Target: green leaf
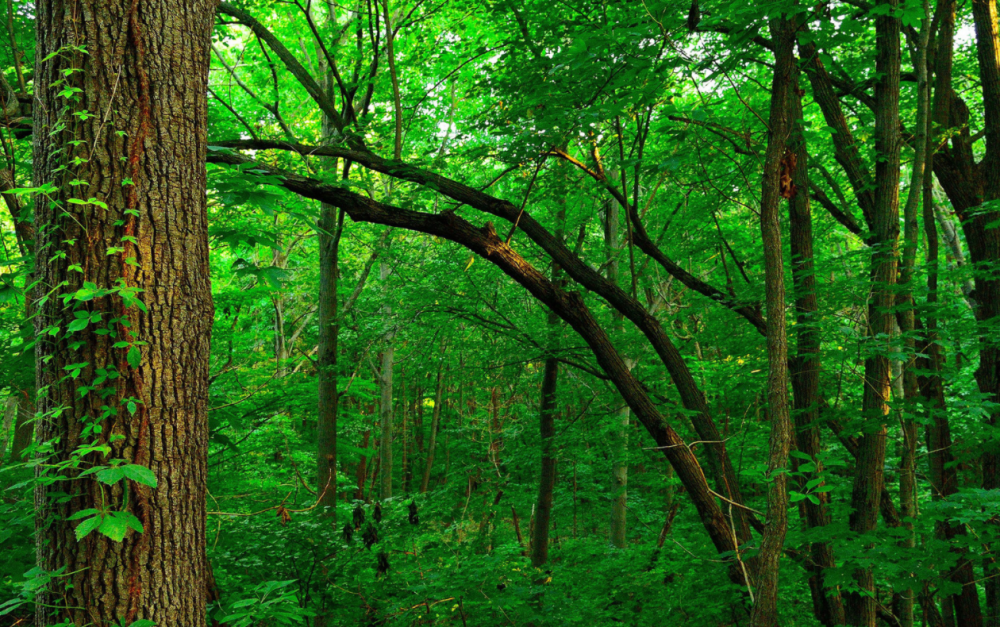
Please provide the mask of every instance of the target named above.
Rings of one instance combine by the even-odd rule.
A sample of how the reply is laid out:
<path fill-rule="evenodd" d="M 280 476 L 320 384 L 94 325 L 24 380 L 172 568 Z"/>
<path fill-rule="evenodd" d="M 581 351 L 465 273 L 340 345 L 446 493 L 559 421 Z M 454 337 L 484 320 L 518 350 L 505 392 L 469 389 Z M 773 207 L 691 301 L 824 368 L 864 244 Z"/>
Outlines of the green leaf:
<path fill-rule="evenodd" d="M 94 517 L 86 520 L 76 527 L 75 531 L 75 535 L 78 541 L 84 538 L 101 525 L 101 519 L 98 515 Z"/>
<path fill-rule="evenodd" d="M 157 485 L 157 480 L 152 470 L 145 466 L 134 464 L 130 464 L 119 467 L 126 477 L 140 484 L 155 488 Z"/>
<path fill-rule="evenodd" d="M 130 366 L 135 369 L 138 369 L 141 364 L 141 352 L 139 348 L 133 345 L 129 350 L 127 354 L 127 360 Z"/>
<path fill-rule="evenodd" d="M 121 467 L 115 467 L 111 468 L 108 468 L 98 472 L 97 475 L 98 480 L 109 485 L 116 483 L 125 477 L 125 473 Z"/>
<path fill-rule="evenodd" d="M 91 508 L 79 511 L 66 518 L 67 521 L 71 521 L 96 515 L 99 510 Z"/>
<path fill-rule="evenodd" d="M 143 533 L 144 529 L 142 524 L 140 520 L 134 515 L 128 512 L 122 512 L 121 514 L 124 518 L 127 525 L 138 533 Z"/>
<path fill-rule="evenodd" d="M 105 516 L 98 529 L 99 533 L 103 534 L 115 542 L 121 542 L 124 538 L 129 528 L 124 519 L 114 515 Z"/>

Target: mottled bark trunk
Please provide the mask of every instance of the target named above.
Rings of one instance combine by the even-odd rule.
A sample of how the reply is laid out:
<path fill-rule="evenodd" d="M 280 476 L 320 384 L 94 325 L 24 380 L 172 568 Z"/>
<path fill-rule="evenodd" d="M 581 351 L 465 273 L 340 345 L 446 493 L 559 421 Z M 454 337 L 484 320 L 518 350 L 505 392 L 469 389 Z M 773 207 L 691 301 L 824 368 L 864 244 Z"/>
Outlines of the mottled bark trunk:
<path fill-rule="evenodd" d="M 1000 345 L 995 328 L 1000 311 L 1000 230 L 995 226 L 1000 218 L 1000 212 L 991 207 L 988 211 L 963 211 L 959 213 L 972 261 L 980 270 L 975 277 L 976 319 L 978 323 L 980 355 L 976 378 L 980 391 L 993 403 L 1000 401 Z M 997 5 L 993 0 L 973 0 L 972 7 L 975 25 L 977 54 L 984 107 L 986 150 L 978 171 L 982 178 L 983 202 L 1000 201 L 1000 44 Z M 986 556 L 987 573 L 985 577 L 986 621 L 988 627 L 1000 627 L 1000 574 L 990 562 L 995 556 Z M 1000 489 L 1000 443 L 995 438 L 984 447 L 981 458 L 982 488 L 986 490 Z M 989 430 L 1000 428 L 1000 412 L 994 408 L 987 420 Z"/>
<path fill-rule="evenodd" d="M 912 522 L 918 514 L 917 504 L 916 462 L 918 429 L 913 417 L 919 394 L 916 370 L 915 314 L 912 282 L 918 245 L 919 227 L 918 217 L 928 148 L 928 127 L 930 108 L 930 95 L 927 62 L 927 53 L 931 23 L 930 1 L 923 0 L 924 18 L 915 46 L 911 49 L 913 63 L 917 76 L 917 108 L 913 140 L 915 155 L 911 167 L 910 183 L 904 210 L 904 242 L 899 280 L 901 288 L 897 293 L 897 303 L 903 307 L 897 318 L 905 349 L 902 364 L 902 452 L 899 471 L 900 513 L 909 534 L 899 543 L 906 549 L 912 549 L 916 546 Z M 905 590 L 900 593 L 894 608 L 900 627 L 913 627 L 914 613 L 916 594 L 913 590 Z"/>
<path fill-rule="evenodd" d="M 813 478 L 821 477 L 823 471 L 819 422 L 820 396 L 821 338 L 818 316 L 819 308 L 816 287 L 811 208 L 808 191 L 810 187 L 807 146 L 803 132 L 802 104 L 797 77 L 793 80 L 792 113 L 795 120 L 788 143 L 795 156 L 796 167 L 792 181 L 798 191 L 789 202 L 791 267 L 795 296 L 796 316 L 797 354 L 791 362 L 791 369 L 796 449 L 811 458 L 815 468 Z M 845 618 L 842 598 L 838 589 L 823 586 L 823 570 L 835 568 L 833 549 L 830 543 L 815 542 L 808 548 L 812 559 L 806 561 L 810 573 L 809 587 L 817 620 L 827 627 L 844 624 Z M 808 499 L 799 501 L 800 514 L 808 528 L 821 528 L 832 522 L 829 510 L 829 493 L 814 492 L 817 504 Z M 800 482 L 799 491 L 806 492 L 807 478 Z M 791 459 L 795 470 L 801 465 L 797 459 Z M 793 76 L 798 73 L 794 67 Z"/>
<path fill-rule="evenodd" d="M 114 406 L 97 438 L 111 447 L 110 457 L 149 467 L 157 479 L 156 489 L 125 481 L 100 489 L 92 478 L 40 487 L 36 490 L 38 567 L 50 572 L 64 567 L 68 573 L 39 594 L 36 619 L 40 627 L 60 622 L 101 627 L 143 619 L 178 627 L 203 627 L 206 619 L 205 511 L 209 340 L 213 314 L 210 289 L 206 205 L 206 101 L 210 37 L 216 4 L 210 0 L 150 0 L 140 4 L 126 0 L 43 0 L 37 4 L 37 64 L 35 74 L 35 185 L 54 184 L 58 190 L 36 203 L 39 262 L 36 270 L 40 296 L 55 289 L 56 293 L 40 302 L 35 329 L 67 328 L 77 310 L 101 314 L 101 320 L 67 337 L 42 334 L 36 348 L 37 385 L 41 391 L 37 441 L 55 443 L 53 462 L 65 461 L 77 447 L 93 439 L 82 433 L 86 423 L 101 416 L 101 405 Z M 129 509 L 142 522 L 144 533 L 128 532 L 120 543 L 95 533 L 78 542 L 68 515 L 107 503 L 114 509 Z M 145 307 L 127 306 L 118 292 L 67 306 L 59 296 L 77 294 L 87 282 L 99 289 L 134 288 Z M 116 368 L 121 376 L 102 385 L 112 393 L 106 400 L 95 392 L 81 397 L 80 386 L 95 384 L 98 368 Z M 111 347 L 115 341 L 135 341 L 142 357 L 137 367 L 126 364 L 125 349 Z M 81 89 L 76 103 L 58 95 L 67 85 Z M 67 364 L 84 364 L 77 379 L 65 377 Z M 67 203 L 70 197 L 100 201 L 106 205 Z M 50 492 L 74 492 L 72 499 L 51 499 Z M 138 399 L 134 413 L 126 410 L 128 396 Z M 94 117 L 84 120 L 71 115 L 85 109 Z M 93 332 L 109 326 L 118 337 Z M 107 463 L 88 455 L 87 463 Z M 84 46 L 86 55 L 70 47 Z"/>
<path fill-rule="evenodd" d="M 320 212 L 318 237 L 320 274 L 318 313 L 319 338 L 317 359 L 318 365 L 317 464 L 317 488 L 321 493 L 320 504 L 332 517 L 336 514 L 337 481 L 336 477 L 337 459 L 338 379 L 337 364 L 338 336 L 338 266 L 340 230 L 343 224 L 343 214 L 337 219 L 337 208 L 323 202 Z"/>
<path fill-rule="evenodd" d="M 938 30 L 936 50 L 933 119 L 935 131 L 950 138 L 933 157 L 934 171 L 962 224 L 972 264 L 989 267 L 1000 261 L 1000 232 L 985 225 L 1000 219 L 1000 212 L 977 210 L 983 201 L 1000 197 L 1000 95 L 997 90 L 1000 77 L 997 55 L 997 17 L 995 3 L 972 2 L 983 92 L 986 128 L 986 156 L 976 165 L 968 124 L 969 109 L 953 89 L 953 63 L 956 22 L 956 2 L 944 0 L 938 4 Z M 977 273 L 972 301 L 976 320 L 981 325 L 979 333 L 980 357 L 976 377 L 981 392 L 994 401 L 999 393 L 997 377 L 997 344 L 989 324 L 1000 312 L 1000 283 L 992 272 Z M 930 404 L 935 418 L 930 433 L 929 449 L 940 449 L 942 454 L 931 458 L 932 483 L 936 480 L 943 497 L 957 489 L 957 477 L 949 466 L 950 449 L 940 447 L 951 440 L 944 405 L 943 385 L 936 376 L 929 392 L 941 401 Z M 962 593 L 944 600 L 944 622 L 949 625 L 953 619 L 962 626 L 977 627 L 984 623 L 975 574 L 969 561 L 963 557 L 957 566 L 945 575 L 963 584 Z M 988 615 L 997 613 L 997 577 L 985 581 Z M 990 484 L 990 462 L 996 461 L 995 450 L 988 447 L 983 450 L 984 487 Z M 939 530 L 947 538 L 963 531 L 963 526 L 946 524 Z M 932 358 L 942 359 L 936 348 Z M 996 423 L 996 416 L 991 416 L 987 422 Z M 991 618 L 994 627 L 999 619 Z"/>
<path fill-rule="evenodd" d="M 393 383 L 394 349 L 393 345 L 394 333 L 390 327 L 386 334 L 385 343 L 380 356 L 380 375 L 379 379 L 380 393 L 379 420 L 381 429 L 379 450 L 380 480 L 379 498 L 384 499 L 392 498 L 393 434 Z M 380 277 L 383 282 L 387 281 L 391 273 L 389 265 L 382 261 L 380 267 Z M 384 323 L 391 326 L 391 306 L 387 303 L 383 308 Z M 386 288 L 384 296 L 388 300 L 389 292 Z"/>
<path fill-rule="evenodd" d="M 794 65 L 794 22 L 782 15 L 770 20 L 770 30 L 774 44 L 775 62 L 771 94 L 768 141 L 764 161 L 760 219 L 765 270 L 766 340 L 769 367 L 767 389 L 768 406 L 771 423 L 768 465 L 769 483 L 765 526 L 760 551 L 755 561 L 756 596 L 751 614 L 751 626 L 756 627 L 778 627 L 778 583 L 780 562 L 787 529 L 788 498 L 786 469 L 792 437 L 792 430 L 788 397 L 789 376 L 787 364 L 787 343 L 785 313 L 785 291 L 780 209 L 781 197 L 790 198 L 798 193 L 790 184 L 796 167 L 794 153 L 786 147 L 791 125 L 791 105 Z"/>
<path fill-rule="evenodd" d="M 893 311 L 897 266 L 897 242 L 899 234 L 899 209 L 900 139 L 899 120 L 900 42 L 900 22 L 896 12 L 899 0 L 890 0 L 891 14 L 876 17 L 876 71 L 881 77 L 875 87 L 875 149 L 879 156 L 875 166 L 875 187 L 871 215 L 873 246 L 870 277 L 872 294 L 868 311 L 869 342 L 882 342 L 892 334 L 894 320 Z M 854 533 L 867 534 L 876 529 L 883 485 L 886 444 L 886 419 L 890 389 L 890 365 L 884 350 L 874 347 L 865 361 L 863 404 L 864 427 L 859 442 L 851 504 L 850 528 Z M 855 579 L 863 592 L 847 595 L 848 624 L 874 627 L 876 620 L 876 601 L 873 575 L 870 567 L 855 571 Z"/>

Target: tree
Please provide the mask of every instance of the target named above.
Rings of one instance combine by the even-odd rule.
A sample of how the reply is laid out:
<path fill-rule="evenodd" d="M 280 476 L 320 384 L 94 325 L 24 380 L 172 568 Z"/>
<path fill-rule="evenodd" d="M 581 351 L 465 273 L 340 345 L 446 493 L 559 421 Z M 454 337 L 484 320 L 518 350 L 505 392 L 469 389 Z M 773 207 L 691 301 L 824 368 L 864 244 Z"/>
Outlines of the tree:
<path fill-rule="evenodd" d="M 213 313 L 209 282 L 206 201 L 206 86 L 214 2 L 87 1 L 69 4 L 56 0 L 37 3 L 38 58 L 35 70 L 34 169 L 38 259 L 36 275 L 37 320 L 38 443 L 50 443 L 47 460 L 68 475 L 38 486 L 38 566 L 55 575 L 42 594 L 35 618 L 40 627 L 63 621 L 104 626 L 144 619 L 181 627 L 204 625 L 206 600 L 205 512 L 209 335 Z"/>

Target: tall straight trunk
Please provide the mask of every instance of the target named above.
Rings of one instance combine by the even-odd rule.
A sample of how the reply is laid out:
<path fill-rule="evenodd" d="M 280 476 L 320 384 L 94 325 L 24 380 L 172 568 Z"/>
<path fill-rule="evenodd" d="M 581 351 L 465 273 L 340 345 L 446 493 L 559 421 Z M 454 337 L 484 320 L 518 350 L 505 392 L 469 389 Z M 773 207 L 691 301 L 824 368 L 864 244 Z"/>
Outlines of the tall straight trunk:
<path fill-rule="evenodd" d="M 380 355 L 380 374 L 379 381 L 380 393 L 379 420 L 381 427 L 379 454 L 380 471 L 380 490 L 379 495 L 382 500 L 392 498 L 393 433 L 393 402 L 394 332 L 391 328 L 386 331 L 385 344 Z M 380 265 L 380 277 L 384 285 L 391 273 L 389 265 L 383 261 Z M 383 306 L 384 323 L 391 325 L 391 307 L 388 303 Z M 389 293 L 386 288 L 384 297 L 388 299 Z"/>
<path fill-rule="evenodd" d="M 436 451 L 436 445 L 439 428 L 442 409 L 443 392 L 445 379 L 443 370 L 444 366 L 444 356 L 442 351 L 441 362 L 438 369 L 432 418 L 425 466 L 420 489 L 420 493 L 426 493 L 429 487 L 430 478 Z"/>
<path fill-rule="evenodd" d="M 276 366 L 276 379 L 284 378 L 287 374 L 286 363 L 288 357 L 287 350 L 287 341 L 285 329 L 285 325 L 284 296 L 280 293 L 272 295 L 273 319 L 273 349 Z M 274 257 L 277 259 L 278 255 L 276 251 Z"/>
<path fill-rule="evenodd" d="M 798 451 L 809 456 L 815 466 L 815 478 L 822 475 L 819 411 L 820 405 L 820 354 L 821 340 L 815 270 L 810 195 L 805 191 L 809 189 L 808 151 L 803 131 L 802 104 L 798 89 L 797 68 L 793 68 L 792 111 L 794 122 L 789 141 L 797 166 L 792 181 L 798 191 L 789 201 L 791 269 L 795 294 L 797 347 L 797 354 L 792 361 L 791 377 L 795 430 L 795 445 Z M 823 571 L 836 567 L 831 543 L 813 542 L 809 550 L 811 560 L 807 560 L 809 572 L 809 587 L 817 620 L 827 627 L 844 624 L 845 618 L 842 598 L 839 589 L 823 586 Z M 808 499 L 799 501 L 799 508 L 807 527 L 813 529 L 828 526 L 832 521 L 829 509 L 829 493 L 815 492 L 816 504 Z M 809 480 L 803 479 L 799 491 L 806 492 L 805 485 Z M 793 458 L 793 468 L 798 469 L 798 460 Z"/>
<path fill-rule="evenodd" d="M 356 479 L 357 485 L 355 493 L 355 498 L 359 500 L 364 500 L 364 488 L 367 477 L 368 455 L 369 444 L 371 437 L 371 429 L 366 429 L 363 434 L 360 448 L 364 451 L 361 456 L 356 469 Z"/>
<path fill-rule="evenodd" d="M 979 389 L 994 406 L 987 420 L 987 429 L 1000 430 L 1000 412 L 995 407 L 1000 400 L 1000 345 L 995 326 L 1000 316 L 1000 273 L 996 269 L 1000 263 L 1000 230 L 996 226 L 1000 213 L 995 206 L 986 211 L 959 211 L 972 263 L 981 268 L 988 268 L 976 273 L 975 282 L 976 318 L 978 325 L 980 356 L 976 377 Z M 1000 29 L 996 2 L 989 0 L 973 0 L 972 9 L 975 25 L 977 54 L 984 111 L 986 146 L 979 173 L 982 178 L 983 202 L 1000 201 Z M 983 490 L 1000 490 L 1000 443 L 995 438 L 983 448 L 981 458 Z M 986 620 L 988 627 L 1000 627 L 1000 573 L 995 564 L 985 575 Z M 987 567 L 996 557 L 996 551 L 985 557 Z"/>
<path fill-rule="evenodd" d="M 410 482 L 412 474 L 410 462 L 411 453 L 410 449 L 411 443 L 407 422 L 407 417 L 411 413 L 412 408 L 407 401 L 406 388 L 404 377 L 404 371 L 401 367 L 400 378 L 400 401 L 399 405 L 401 418 L 401 423 L 399 431 L 402 439 L 401 446 L 401 472 L 403 493 L 408 495 L 410 487 Z"/>
<path fill-rule="evenodd" d="M 206 0 L 149 0 L 139 5 L 132 0 L 42 0 L 36 4 L 37 53 L 35 74 L 34 151 L 35 187 L 52 183 L 56 189 L 36 202 L 39 297 L 56 290 L 39 304 L 36 321 L 36 380 L 39 391 L 37 441 L 55 443 L 49 463 L 68 462 L 76 448 L 93 440 L 82 431 L 105 404 L 113 408 L 96 438 L 111 448 L 110 457 L 149 468 L 156 479 L 156 488 L 125 480 L 103 488 L 90 476 L 68 484 L 62 481 L 36 488 L 38 567 L 49 572 L 64 568 L 67 575 L 56 578 L 37 596 L 36 624 L 42 627 L 64 622 L 102 627 L 144 620 L 176 627 L 203 627 L 206 623 L 206 508 L 208 361 L 213 309 L 210 288 L 206 201 L 207 93 L 210 41 L 216 3 Z M 66 520 L 73 513 L 106 506 L 129 511 L 142 523 L 143 532 L 128 531 L 119 543 L 95 532 L 80 541 L 74 536 L 80 522 Z M 63 298 L 84 293 L 86 282 L 104 290 L 134 289 L 143 307 L 124 299 L 121 290 L 82 302 L 88 312 L 101 313 L 101 321 L 68 336 L 40 333 L 52 327 L 66 329 L 81 307 L 64 305 Z M 95 384 L 98 368 L 114 365 L 121 376 L 103 385 L 111 395 L 81 394 L 81 386 Z M 66 377 L 66 365 L 85 363 L 76 378 Z M 79 88 L 76 102 L 59 94 L 68 86 Z M 105 205 L 68 203 L 70 198 L 95 199 Z M 115 341 L 129 342 L 137 351 L 112 347 Z M 95 333 L 111 324 L 118 337 Z M 73 116 L 84 109 L 93 114 L 88 120 Z M 107 459 L 88 457 L 95 465 L 106 464 Z"/>
<path fill-rule="evenodd" d="M 875 151 L 879 155 L 875 167 L 875 189 L 872 210 L 873 247 L 870 278 L 872 294 L 868 311 L 868 335 L 871 342 L 879 342 L 891 335 L 894 321 L 893 311 L 897 266 L 897 242 L 899 234 L 899 209 L 898 205 L 900 164 L 899 100 L 900 70 L 900 22 L 897 15 L 899 0 L 889 0 L 890 14 L 876 16 L 876 72 L 881 77 L 875 88 Z M 890 385 L 890 365 L 883 349 L 865 359 L 863 403 L 864 428 L 859 443 L 851 502 L 850 529 L 857 534 L 868 534 L 876 529 L 883 485 L 886 444 L 886 422 Z M 862 592 L 847 595 L 848 624 L 874 627 L 876 620 L 876 601 L 872 568 L 856 569 L 855 578 Z"/>
<path fill-rule="evenodd" d="M 547 347 L 548 355 L 544 362 L 539 413 L 539 427 L 541 450 L 541 459 L 538 492 L 534 514 L 534 523 L 530 530 L 530 557 L 534 566 L 539 567 L 548 561 L 549 535 L 556 478 L 555 419 L 558 413 L 557 391 L 559 363 L 556 357 L 560 346 L 560 321 L 558 316 L 550 310 L 547 318 L 548 330 Z M 563 239 L 565 230 L 565 205 L 561 205 L 557 212 L 557 227 L 556 236 Z M 551 271 L 552 280 L 559 284 L 561 272 L 558 264 L 552 264 Z M 565 170 L 561 170 L 558 174 L 565 176 Z"/>
<path fill-rule="evenodd" d="M 16 397 L 11 396 L 4 402 L 3 422 L 0 426 L 0 466 L 4 462 L 7 451 L 7 446 L 15 426 L 15 421 L 17 417 L 17 413 L 18 405 Z M 17 458 L 12 456 L 12 463 L 16 463 Z"/>
<path fill-rule="evenodd" d="M 610 534 L 610 541 L 616 548 L 623 548 L 626 542 L 627 522 L 628 438 L 628 428 L 630 421 L 630 408 L 623 401 L 616 410 L 612 434 L 612 471 L 611 484 L 612 504 Z M 609 281 L 617 285 L 619 280 L 619 264 L 617 258 L 621 244 L 618 204 L 609 200 L 605 205 L 604 223 L 606 276 Z M 612 315 L 614 329 L 620 333 L 623 327 L 623 315 L 616 311 Z"/>
<path fill-rule="evenodd" d="M 919 395 L 916 367 L 915 317 L 913 291 L 913 276 L 918 244 L 919 228 L 918 216 L 928 148 L 928 128 L 930 108 L 930 90 L 927 65 L 927 52 L 930 34 L 931 16 L 929 0 L 923 0 L 924 19 L 912 52 L 913 65 L 917 75 L 917 108 L 913 143 L 915 154 L 911 167 L 911 178 L 906 202 L 904 206 L 904 242 L 899 280 L 901 288 L 897 293 L 897 301 L 903 308 L 899 315 L 898 322 L 905 348 L 902 366 L 903 399 L 902 422 L 903 448 L 900 463 L 900 514 L 909 533 L 900 543 L 904 548 L 913 549 L 916 545 L 912 522 L 917 516 L 916 454 L 918 430 L 912 415 Z M 912 627 L 914 623 L 915 591 L 905 590 L 899 594 L 899 601 L 894 608 L 900 627 Z"/>
<path fill-rule="evenodd" d="M 539 420 L 541 444 L 541 467 L 537 501 L 536 499 L 534 524 L 531 530 L 531 561 L 534 566 L 539 567 L 548 562 L 549 532 L 553 502 L 553 494 L 556 476 L 555 440 L 555 418 L 557 411 L 557 401 L 556 397 L 559 365 L 555 356 L 549 356 L 544 363 Z M 550 312 L 548 320 L 550 336 L 549 346 L 550 351 L 557 347 L 558 338 L 557 333 L 558 317 Z"/>
<path fill-rule="evenodd" d="M 768 141 L 764 162 L 761 204 L 761 227 L 765 272 L 766 338 L 769 369 L 767 391 L 769 414 L 771 422 L 768 465 L 769 483 L 765 527 L 756 564 L 756 597 L 751 614 L 751 626 L 756 627 L 775 627 L 779 624 L 777 603 L 780 560 L 787 530 L 788 493 L 786 468 L 793 433 L 789 408 L 784 273 L 780 212 L 781 198 L 792 198 L 798 191 L 786 183 L 796 167 L 794 153 L 786 146 L 791 126 L 790 106 L 793 86 L 795 25 L 786 15 L 770 19 L 770 30 L 774 44 L 775 63 L 771 94 Z"/>
<path fill-rule="evenodd" d="M 337 483 L 337 438 L 339 405 L 338 378 L 339 303 L 338 296 L 339 270 L 339 246 L 344 226 L 344 213 L 328 203 L 321 203 L 318 224 L 318 242 L 320 271 L 318 301 L 317 390 L 318 394 L 316 468 L 317 489 L 320 493 L 319 504 L 322 512 L 336 518 Z M 329 115 L 323 114 L 321 122 L 321 131 L 324 138 L 332 138 L 338 133 Z M 332 69 L 322 63 L 324 91 L 331 96 L 335 85 Z M 323 165 L 336 171 L 337 160 L 326 158 Z M 334 14 L 330 11 L 326 18 L 332 23 Z M 283 356 L 287 354 L 282 346 Z"/>
<path fill-rule="evenodd" d="M 955 182 L 955 171 L 962 170 L 968 175 L 967 165 L 972 161 L 967 128 L 956 133 L 949 130 L 961 110 L 952 86 L 952 73 L 956 12 L 956 3 L 952 0 L 942 0 L 937 7 L 938 30 L 936 35 L 933 110 L 933 128 L 937 137 L 935 146 L 944 132 L 951 136 L 951 146 L 944 145 L 927 157 L 960 218 L 968 218 L 967 209 L 979 204 L 980 200 L 968 197 L 977 188 L 963 175 L 960 185 Z M 933 373 L 923 387 L 932 420 L 928 435 L 928 447 L 930 451 L 930 475 L 933 486 L 932 495 L 947 497 L 958 490 L 957 472 L 952 463 L 950 426 L 945 405 L 944 383 L 940 375 L 944 364 L 944 357 L 936 341 L 936 319 L 929 315 L 927 343 L 928 364 Z M 943 619 L 949 627 L 957 621 L 962 626 L 978 627 L 983 624 L 983 615 L 973 569 L 966 552 L 959 549 L 959 564 L 942 575 L 963 586 L 961 592 L 943 600 Z M 935 243 L 933 256 L 929 248 L 928 259 L 933 272 L 929 274 L 929 299 L 938 300 L 937 237 L 928 230 L 928 245 Z M 947 540 L 965 532 L 964 525 L 953 525 L 945 521 L 937 530 Z M 927 221 L 933 180 L 926 180 L 925 185 L 926 195 L 924 208 L 925 230 L 935 224 Z M 982 315 L 982 308 L 976 307 L 977 319 Z M 971 254 L 973 263 L 983 260 Z M 962 226 L 974 229 L 975 225 L 970 222 Z"/>
<path fill-rule="evenodd" d="M 335 206 L 323 203 L 320 210 L 318 237 L 320 272 L 318 319 L 319 333 L 317 357 L 318 366 L 317 463 L 317 487 L 321 495 L 319 504 L 331 517 L 336 515 L 337 481 L 336 475 L 337 461 L 338 380 L 337 363 L 338 339 L 338 272 L 339 242 L 343 224 L 343 212 L 338 218 Z"/>
<path fill-rule="evenodd" d="M 422 388 L 417 387 L 414 402 L 413 424 L 414 440 L 416 447 L 416 451 L 421 454 L 425 453 L 423 417 L 423 405 L 424 397 Z"/>

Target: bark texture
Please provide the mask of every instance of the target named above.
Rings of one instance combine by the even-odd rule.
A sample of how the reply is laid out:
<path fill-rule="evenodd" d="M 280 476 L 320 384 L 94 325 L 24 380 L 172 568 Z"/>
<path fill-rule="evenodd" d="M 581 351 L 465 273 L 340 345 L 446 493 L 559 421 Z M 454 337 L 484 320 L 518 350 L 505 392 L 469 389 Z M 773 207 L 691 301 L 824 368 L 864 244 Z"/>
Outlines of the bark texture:
<path fill-rule="evenodd" d="M 317 489 L 321 492 L 320 505 L 327 508 L 330 515 L 335 517 L 336 509 L 337 487 L 336 483 L 338 395 L 337 387 L 338 309 L 338 254 L 339 232 L 336 216 L 337 208 L 324 203 L 321 207 L 318 239 L 320 259 L 320 280 L 318 316 L 319 333 L 318 356 L 317 473 Z"/>
<path fill-rule="evenodd" d="M 786 146 L 791 126 L 790 105 L 794 62 L 794 22 L 782 15 L 770 20 L 770 29 L 775 45 L 775 66 L 772 83 L 768 142 L 765 155 L 761 202 L 761 229 L 765 268 L 766 338 L 768 362 L 767 400 L 771 426 L 769 442 L 767 516 L 759 554 L 756 558 L 756 597 L 751 615 L 751 626 L 756 627 L 775 627 L 779 624 L 778 611 L 778 579 L 781 556 L 787 530 L 788 500 L 786 467 L 792 436 L 788 394 L 787 340 L 785 314 L 785 286 L 780 214 L 780 200 L 798 195 L 792 181 L 795 168 L 795 155 Z"/>
<path fill-rule="evenodd" d="M 819 455 L 822 450 L 819 425 L 820 393 L 820 357 L 821 339 L 818 322 L 819 308 L 816 286 L 811 208 L 809 193 L 808 151 L 803 131 L 802 102 L 798 91 L 797 68 L 792 71 L 796 78 L 793 82 L 792 111 L 794 122 L 788 145 L 795 154 L 796 167 L 792 179 L 797 192 L 789 202 L 791 269 L 795 294 L 797 354 L 790 362 L 790 373 L 793 396 L 794 440 L 797 450 L 811 457 L 816 468 L 815 476 L 821 476 L 823 468 Z M 809 585 L 815 616 L 824 626 L 843 625 L 845 618 L 842 598 L 838 589 L 823 587 L 823 570 L 836 567 L 831 543 L 815 542 L 808 548 L 812 560 L 805 561 L 810 572 Z M 808 528 L 821 528 L 833 522 L 829 509 L 829 492 L 816 492 L 817 504 L 808 499 L 799 501 L 800 513 Z M 799 469 L 798 460 L 793 458 L 793 469 Z M 805 492 L 804 479 L 798 491 Z"/>
<path fill-rule="evenodd" d="M 899 185 L 901 141 L 899 127 L 900 20 L 890 14 L 876 17 L 876 70 L 881 77 L 875 87 L 875 149 L 878 156 L 875 167 L 875 191 L 869 222 L 874 237 L 870 277 L 872 294 L 868 311 L 869 338 L 871 342 L 884 342 L 891 336 L 894 326 L 893 308 L 897 268 L 897 243 L 899 235 Z M 884 468 L 886 449 L 886 423 L 890 386 L 890 365 L 884 349 L 872 346 L 874 354 L 865 359 L 863 410 L 865 425 L 859 441 L 851 503 L 850 529 L 857 534 L 868 534 L 876 529 L 884 483 Z M 869 568 L 856 570 L 855 579 L 863 592 L 847 595 L 848 624 L 875 627 L 877 606 L 872 572 Z M 889 0 L 890 11 L 895 12 L 899 1 Z"/>
<path fill-rule="evenodd" d="M 78 542 L 68 515 L 99 506 L 103 499 L 93 478 L 36 489 L 38 566 L 49 571 L 65 568 L 70 575 L 41 592 L 36 617 L 40 627 L 62 622 L 99 627 L 145 619 L 176 627 L 202 627 L 206 621 L 205 493 L 206 487 L 208 355 L 213 311 L 209 281 L 205 173 L 209 45 L 216 3 L 210 0 L 101 0 L 43 0 L 37 3 L 37 42 L 35 80 L 35 185 L 54 184 L 59 190 L 36 203 L 37 244 L 39 296 L 55 291 L 39 304 L 36 331 L 74 321 L 74 305 L 54 296 L 75 293 L 87 282 L 105 290 L 123 284 L 136 291 L 146 308 L 126 307 L 119 295 L 108 295 L 88 300 L 75 310 L 101 314 L 101 321 L 69 337 L 42 335 L 36 347 L 37 384 L 40 391 L 38 442 L 56 439 L 53 459 L 60 462 L 89 437 L 81 433 L 86 421 L 101 416 L 101 405 L 115 403 L 99 437 L 111 447 L 111 456 L 149 467 L 158 481 L 155 490 L 128 481 L 103 490 L 112 508 L 131 510 L 144 525 L 144 534 L 131 531 L 118 543 L 95 532 Z M 117 339 L 93 331 L 111 326 L 122 341 L 128 336 L 124 324 L 108 322 L 113 316 L 126 319 L 132 339 L 143 342 L 138 369 L 127 366 L 124 351 L 110 346 Z M 112 395 L 102 400 L 96 392 L 81 397 L 79 386 L 93 384 L 98 368 L 116 367 L 122 376 L 103 385 Z M 80 89 L 78 102 L 69 104 L 58 92 L 68 85 Z M 68 204 L 70 198 L 97 199 L 108 206 Z M 77 379 L 65 377 L 67 364 L 84 364 Z M 74 493 L 70 500 L 52 500 L 49 491 Z M 126 410 L 123 397 L 139 399 L 135 413 Z M 83 121 L 71 115 L 84 109 L 94 116 Z M 80 469 L 105 461 L 90 455 Z M 61 85 L 57 83 L 69 68 L 77 70 Z"/>
<path fill-rule="evenodd" d="M 380 370 L 379 382 L 380 392 L 379 419 L 381 428 L 379 450 L 379 474 L 380 484 L 379 499 L 392 499 L 393 441 L 394 434 L 393 423 L 393 379 L 394 357 L 393 332 L 390 328 L 386 334 L 385 345 L 380 355 Z M 380 277 L 383 283 L 388 279 L 391 273 L 390 267 L 383 261 L 380 266 Z M 385 324 L 391 324 L 391 306 L 387 304 L 382 308 Z M 386 299 L 390 293 L 386 289 Z"/>

